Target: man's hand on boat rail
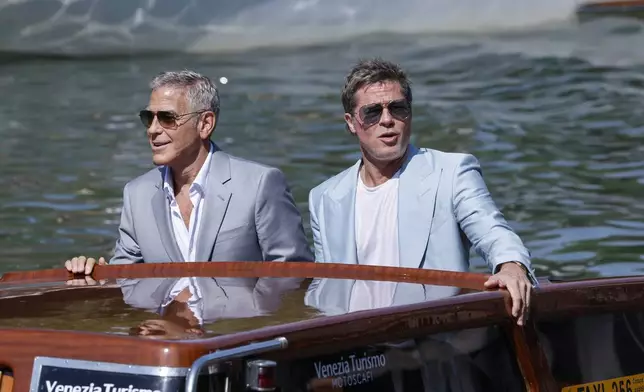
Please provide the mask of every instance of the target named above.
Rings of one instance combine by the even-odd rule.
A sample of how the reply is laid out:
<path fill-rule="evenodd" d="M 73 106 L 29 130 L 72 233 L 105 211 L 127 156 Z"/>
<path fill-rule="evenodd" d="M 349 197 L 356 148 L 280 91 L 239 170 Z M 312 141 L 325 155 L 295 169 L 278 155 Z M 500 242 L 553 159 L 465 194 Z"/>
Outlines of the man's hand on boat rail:
<path fill-rule="evenodd" d="M 66 261 L 65 266 L 67 270 L 75 274 L 83 274 L 86 276 L 82 279 L 74 279 L 67 282 L 68 285 L 80 286 L 89 285 L 96 285 L 97 283 L 91 276 L 93 269 L 96 264 L 103 265 L 107 264 L 103 256 L 97 260 L 93 258 L 88 258 L 84 256 L 78 256 Z M 106 281 L 99 281 L 98 283 L 102 285 Z"/>
<path fill-rule="evenodd" d="M 504 288 L 508 290 L 512 300 L 512 316 L 517 318 L 517 324 L 521 326 L 525 324 L 529 311 L 532 286 L 525 269 L 518 263 L 512 262 L 508 262 L 502 264 L 499 272 L 491 276 L 485 284 L 485 288 Z"/>

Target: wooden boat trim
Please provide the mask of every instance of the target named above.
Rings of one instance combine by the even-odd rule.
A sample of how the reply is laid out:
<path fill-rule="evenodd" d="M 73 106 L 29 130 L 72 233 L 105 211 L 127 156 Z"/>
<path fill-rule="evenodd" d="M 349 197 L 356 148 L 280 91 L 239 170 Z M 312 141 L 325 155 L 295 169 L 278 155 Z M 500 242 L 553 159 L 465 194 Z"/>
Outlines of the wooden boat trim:
<path fill-rule="evenodd" d="M 241 277 L 312 278 L 323 278 L 390 281 L 448 286 L 476 290 L 485 290 L 483 285 L 490 275 L 478 273 L 395 267 L 381 267 L 335 263 L 287 262 L 272 262 L 238 261 L 236 262 L 202 262 L 180 263 L 142 263 L 123 265 L 97 265 L 92 274 L 93 280 L 157 278 L 166 278 L 190 276 L 195 277 Z M 73 279 L 73 275 L 63 268 L 42 270 L 9 272 L 0 277 L 0 284 L 40 283 Z"/>
<path fill-rule="evenodd" d="M 515 353 L 519 367 L 526 383 L 526 391 L 535 391 L 533 392 L 546 391 L 559 392 L 556 382 L 552 376 L 548 362 L 542 347 L 540 346 L 535 327 L 534 322 L 528 322 L 525 327 L 519 327 L 514 324 L 505 326 L 506 334 L 511 337 L 514 345 Z"/>
<path fill-rule="evenodd" d="M 637 275 L 633 276 L 602 277 L 596 278 L 573 280 L 565 280 L 561 281 L 547 279 L 548 284 L 541 284 L 539 292 L 554 290 L 558 290 L 562 288 L 570 288 L 574 287 L 583 288 L 589 286 L 608 286 L 624 284 L 639 283 L 644 282 L 644 275 Z"/>
<path fill-rule="evenodd" d="M 537 291 L 533 309 L 531 313 L 536 320 L 548 320 L 578 314 L 590 314 L 621 310 L 644 304 L 644 277 L 632 277 L 630 278 L 619 278 L 612 281 L 604 279 L 565 283 L 558 283 L 544 286 Z"/>

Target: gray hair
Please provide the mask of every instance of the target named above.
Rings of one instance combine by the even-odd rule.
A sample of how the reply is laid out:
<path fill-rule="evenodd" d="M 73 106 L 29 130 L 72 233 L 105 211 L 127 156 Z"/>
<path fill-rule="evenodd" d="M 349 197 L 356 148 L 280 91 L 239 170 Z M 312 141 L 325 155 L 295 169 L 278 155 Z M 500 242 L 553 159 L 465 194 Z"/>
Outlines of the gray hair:
<path fill-rule="evenodd" d="M 150 83 L 150 88 L 153 90 L 163 87 L 177 87 L 186 89 L 186 96 L 192 111 L 207 110 L 213 111 L 218 122 L 219 118 L 220 104 L 218 90 L 215 84 L 207 77 L 193 71 L 186 70 L 182 71 L 171 71 L 163 72 L 156 76 Z"/>
<path fill-rule="evenodd" d="M 401 87 L 402 93 L 411 105 L 412 99 L 412 93 L 409 80 L 405 72 L 397 64 L 377 58 L 366 60 L 360 60 L 352 69 L 346 78 L 344 88 L 343 86 L 341 97 L 345 113 L 352 113 L 356 105 L 355 96 L 356 92 L 364 86 L 384 82 L 397 82 Z"/>

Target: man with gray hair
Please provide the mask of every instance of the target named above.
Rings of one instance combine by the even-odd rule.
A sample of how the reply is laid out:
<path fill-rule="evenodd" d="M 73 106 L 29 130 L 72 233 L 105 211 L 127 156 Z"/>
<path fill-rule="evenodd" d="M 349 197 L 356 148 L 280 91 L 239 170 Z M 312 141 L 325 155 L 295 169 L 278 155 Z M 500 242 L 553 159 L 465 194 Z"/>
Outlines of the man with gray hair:
<path fill-rule="evenodd" d="M 507 288 L 513 301 L 512 313 L 523 326 L 530 302 L 531 286 L 538 284 L 531 267 L 529 253 L 495 205 L 485 185 L 477 159 L 470 154 L 452 153 L 426 148 L 418 148 L 410 144 L 412 113 L 412 95 L 410 83 L 405 73 L 398 65 L 378 58 L 358 63 L 347 76 L 342 95 L 345 123 L 349 131 L 357 140 L 362 156 L 354 165 L 312 189 L 309 195 L 310 218 L 314 241 L 316 262 L 331 262 L 458 271 L 467 271 L 469 267 L 469 251 L 471 246 L 484 258 L 494 275 L 485 284 L 486 288 Z M 311 293 L 319 303 L 345 304 L 352 310 L 399 304 L 421 297 L 433 298 L 451 295 L 456 291 L 445 287 L 422 287 L 403 283 L 336 280 L 326 280 L 318 286 L 312 285 Z M 345 293 L 346 298 L 338 298 L 339 293 Z"/>
<path fill-rule="evenodd" d="M 304 233 L 301 215 L 297 209 L 283 173 L 278 169 L 232 156 L 222 151 L 210 139 L 219 118 L 220 105 L 217 87 L 206 77 L 191 71 L 163 72 L 152 80 L 148 107 L 138 115 L 146 128 L 154 163 L 157 167 L 127 183 L 123 192 L 123 206 L 115 250 L 109 264 L 126 264 L 146 262 L 235 261 L 314 261 Z M 97 262 L 95 258 L 80 256 L 66 261 L 65 266 L 71 272 L 89 275 Z M 98 264 L 105 264 L 105 258 L 99 257 Z M 258 279 L 247 279 L 249 284 L 254 284 Z"/>

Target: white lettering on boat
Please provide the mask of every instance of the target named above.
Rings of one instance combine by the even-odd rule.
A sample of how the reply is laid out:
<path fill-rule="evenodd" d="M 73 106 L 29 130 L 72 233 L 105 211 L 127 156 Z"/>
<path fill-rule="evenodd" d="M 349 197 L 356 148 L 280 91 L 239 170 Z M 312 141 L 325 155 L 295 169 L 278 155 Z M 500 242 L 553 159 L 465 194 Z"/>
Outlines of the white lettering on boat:
<path fill-rule="evenodd" d="M 140 388 L 136 388 L 132 385 L 125 387 L 116 387 L 115 384 L 105 383 L 102 385 L 96 385 L 93 383 L 86 385 L 81 385 L 59 384 L 58 381 L 53 381 L 46 380 L 46 386 L 47 392 L 162 392 L 158 390 Z"/>
<path fill-rule="evenodd" d="M 325 363 L 318 361 L 314 363 L 317 378 L 323 379 L 327 378 L 331 378 L 332 388 L 341 388 L 350 386 L 364 384 L 373 381 L 373 369 L 386 368 L 386 358 L 384 354 L 369 355 L 363 354 L 363 356 L 349 355 L 346 361 L 342 356 L 339 361 L 329 363 Z"/>
<path fill-rule="evenodd" d="M 350 372 L 350 367 L 349 362 L 342 359 L 339 361 L 327 364 L 323 364 L 321 361 L 317 361 L 314 365 L 316 370 L 317 378 L 324 378 L 340 376 L 346 374 Z"/>
<path fill-rule="evenodd" d="M 373 381 L 373 375 L 371 371 L 367 371 L 361 373 L 353 374 L 346 376 L 337 377 L 332 379 L 332 388 L 341 388 L 353 386 L 367 383 Z"/>

